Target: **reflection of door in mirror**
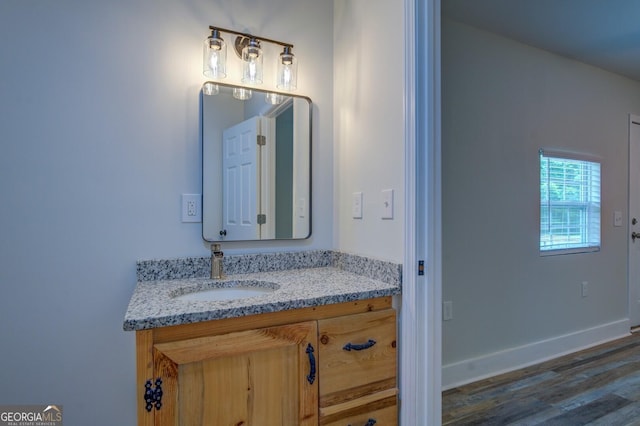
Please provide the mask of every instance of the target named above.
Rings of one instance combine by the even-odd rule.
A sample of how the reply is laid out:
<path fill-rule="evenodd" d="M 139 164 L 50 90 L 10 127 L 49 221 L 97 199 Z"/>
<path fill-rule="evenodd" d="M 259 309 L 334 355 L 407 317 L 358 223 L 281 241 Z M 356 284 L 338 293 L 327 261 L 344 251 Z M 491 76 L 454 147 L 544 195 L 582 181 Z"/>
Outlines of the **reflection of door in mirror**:
<path fill-rule="evenodd" d="M 260 203 L 258 189 L 260 185 L 260 155 L 259 146 L 256 141 L 260 132 L 260 117 L 254 117 L 223 130 L 223 227 L 228 238 L 244 240 L 260 239 L 260 226 L 258 222 Z"/>
<path fill-rule="evenodd" d="M 271 114 L 275 118 L 253 117 L 223 130 L 223 199 L 223 228 L 228 239 L 233 240 L 272 239 L 293 238 L 294 206 L 293 200 L 294 178 L 293 162 L 294 152 L 293 117 L 293 104 L 289 103 L 287 108 L 278 110 Z"/>

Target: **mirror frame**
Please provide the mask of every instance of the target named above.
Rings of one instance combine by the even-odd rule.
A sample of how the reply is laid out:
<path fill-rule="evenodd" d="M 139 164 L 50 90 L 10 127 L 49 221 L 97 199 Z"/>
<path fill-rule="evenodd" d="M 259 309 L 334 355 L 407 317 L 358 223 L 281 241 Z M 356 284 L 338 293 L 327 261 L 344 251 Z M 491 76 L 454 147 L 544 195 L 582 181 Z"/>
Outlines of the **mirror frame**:
<path fill-rule="evenodd" d="M 215 81 L 205 81 L 201 87 L 200 92 L 200 104 L 201 112 L 200 116 L 201 124 L 201 152 L 202 162 L 201 166 L 202 178 L 202 237 L 204 241 L 213 243 L 243 241 L 289 241 L 302 240 L 310 238 L 312 234 L 312 225 L 313 221 L 312 206 L 312 154 L 313 142 L 312 138 L 313 130 L 313 124 L 312 120 L 313 112 L 313 102 L 309 97 L 288 92 L 275 91 L 252 87 L 217 82 Z M 205 95 L 203 88 L 208 83 L 231 89 L 238 88 L 242 88 L 251 90 L 255 93 L 264 94 L 272 93 L 291 98 L 299 98 L 307 101 L 308 105 L 308 160 L 308 199 L 306 203 L 308 228 L 307 236 L 292 238 L 239 239 L 237 239 L 215 238 L 215 231 L 213 234 L 206 232 L 206 227 L 205 218 L 210 215 L 205 215 L 205 210 L 209 205 L 204 201 L 208 198 L 206 193 L 205 176 L 206 161 L 205 152 L 206 151 L 204 109 L 204 96 L 216 96 L 214 95 Z"/>

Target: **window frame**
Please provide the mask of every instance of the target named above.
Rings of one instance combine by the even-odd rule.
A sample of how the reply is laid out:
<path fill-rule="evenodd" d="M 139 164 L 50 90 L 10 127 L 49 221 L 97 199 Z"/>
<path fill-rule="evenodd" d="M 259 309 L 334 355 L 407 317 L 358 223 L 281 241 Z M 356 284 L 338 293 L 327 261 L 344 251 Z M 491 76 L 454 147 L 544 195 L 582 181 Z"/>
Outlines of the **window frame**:
<path fill-rule="evenodd" d="M 579 153 L 546 149 L 540 148 L 539 153 L 539 166 L 538 170 L 539 180 L 539 230 L 538 247 L 540 256 L 550 256 L 583 253 L 600 252 L 602 244 L 602 160 L 598 157 Z M 589 167 L 588 175 L 589 181 L 580 187 L 581 196 L 588 194 L 588 199 L 582 201 L 566 200 L 552 202 L 549 190 L 547 189 L 547 198 L 543 200 L 543 158 L 548 160 L 565 161 L 574 163 L 578 162 Z M 554 206 L 559 207 L 574 207 L 579 209 L 584 208 L 585 220 L 580 225 L 580 235 L 587 240 L 580 243 L 565 243 L 570 247 L 562 247 L 543 249 L 543 236 L 548 236 L 550 232 L 543 233 L 543 207 L 547 207 L 550 211 L 546 214 L 548 227 L 551 227 L 551 210 Z M 592 173 L 597 171 L 598 177 L 594 183 Z M 597 233 L 597 240 L 587 237 Z M 546 182 L 548 186 L 552 180 L 547 175 Z M 589 231 L 589 228 L 594 228 L 598 231 Z M 597 221 L 592 217 L 597 213 Z M 565 225 L 570 226 L 569 220 Z M 596 183 L 598 188 L 593 188 Z"/>

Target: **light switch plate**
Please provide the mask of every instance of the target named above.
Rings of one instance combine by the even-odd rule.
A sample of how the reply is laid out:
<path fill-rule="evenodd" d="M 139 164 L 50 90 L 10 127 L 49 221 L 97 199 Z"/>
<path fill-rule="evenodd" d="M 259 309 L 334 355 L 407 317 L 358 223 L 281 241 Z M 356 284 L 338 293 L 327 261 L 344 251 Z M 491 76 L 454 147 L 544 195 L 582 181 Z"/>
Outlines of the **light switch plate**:
<path fill-rule="evenodd" d="M 362 206 L 363 200 L 363 193 L 361 192 L 354 192 L 352 195 L 352 217 L 355 219 L 362 219 L 363 215 L 363 210 Z"/>
<path fill-rule="evenodd" d="M 381 217 L 383 219 L 393 219 L 393 203 L 394 205 L 393 196 L 393 189 L 382 190 L 381 199 L 382 214 Z"/>
<path fill-rule="evenodd" d="M 453 310 L 452 301 L 444 301 L 443 304 L 443 312 L 442 310 L 443 316 L 443 321 L 449 321 L 453 319 Z"/>
<path fill-rule="evenodd" d="M 298 217 L 299 218 L 305 218 L 306 216 L 306 202 L 305 198 L 299 198 L 297 201 L 296 205 L 296 209 Z"/>
<path fill-rule="evenodd" d="M 621 227 L 622 225 L 622 212 L 620 211 L 614 211 L 614 227 Z"/>

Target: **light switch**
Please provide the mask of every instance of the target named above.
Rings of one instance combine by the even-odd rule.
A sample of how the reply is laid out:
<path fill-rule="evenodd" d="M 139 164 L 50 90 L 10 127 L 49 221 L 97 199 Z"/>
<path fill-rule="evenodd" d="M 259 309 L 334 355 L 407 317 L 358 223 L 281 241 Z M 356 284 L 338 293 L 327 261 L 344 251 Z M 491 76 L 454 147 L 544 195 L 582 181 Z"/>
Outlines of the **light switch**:
<path fill-rule="evenodd" d="M 614 227 L 621 227 L 622 225 L 622 212 L 620 211 L 614 211 Z"/>
<path fill-rule="evenodd" d="M 393 189 L 382 190 L 381 202 L 382 204 L 382 216 L 381 214 L 382 219 L 393 219 Z"/>
<path fill-rule="evenodd" d="M 305 218 L 306 216 L 306 200 L 303 198 L 299 198 L 297 201 L 296 205 L 296 209 L 298 217 L 299 218 Z"/>
<path fill-rule="evenodd" d="M 355 219 L 362 219 L 363 215 L 362 202 L 363 204 L 363 193 L 361 192 L 354 192 L 352 196 L 352 217 Z"/>

